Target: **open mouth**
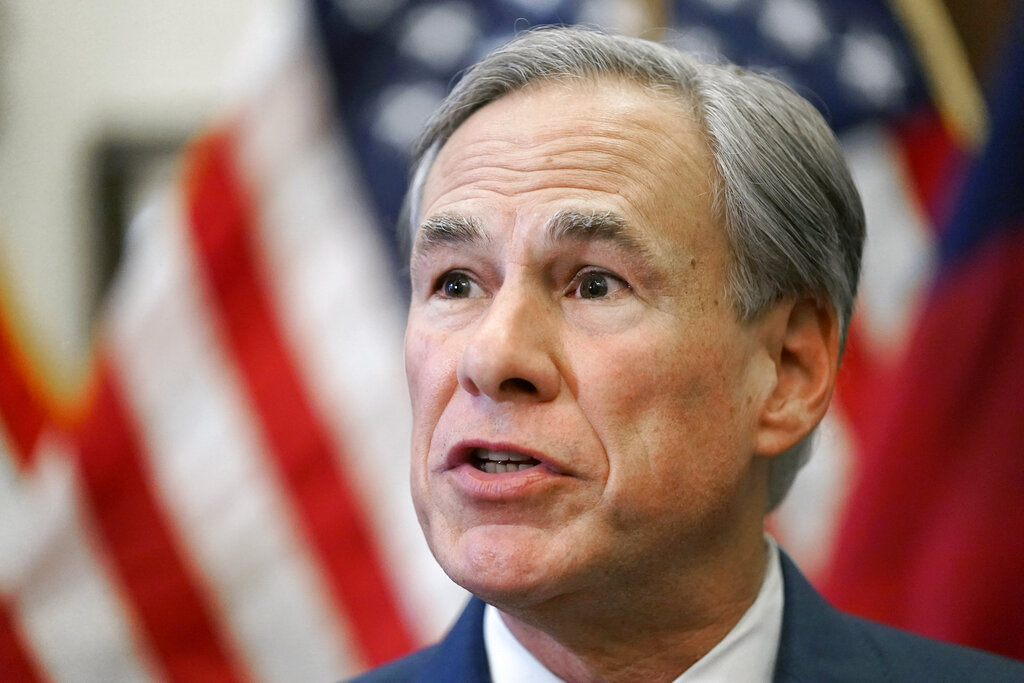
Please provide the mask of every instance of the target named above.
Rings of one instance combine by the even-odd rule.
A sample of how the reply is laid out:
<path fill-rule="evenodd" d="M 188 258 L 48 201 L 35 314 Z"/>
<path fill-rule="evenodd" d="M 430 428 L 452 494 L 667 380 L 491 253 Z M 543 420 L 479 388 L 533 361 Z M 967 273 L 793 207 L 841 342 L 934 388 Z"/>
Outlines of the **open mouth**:
<path fill-rule="evenodd" d="M 501 473 L 516 472 L 530 468 L 540 464 L 538 460 L 521 453 L 506 451 L 494 451 L 478 448 L 473 450 L 470 459 L 472 465 L 483 472 L 492 473 Z"/>

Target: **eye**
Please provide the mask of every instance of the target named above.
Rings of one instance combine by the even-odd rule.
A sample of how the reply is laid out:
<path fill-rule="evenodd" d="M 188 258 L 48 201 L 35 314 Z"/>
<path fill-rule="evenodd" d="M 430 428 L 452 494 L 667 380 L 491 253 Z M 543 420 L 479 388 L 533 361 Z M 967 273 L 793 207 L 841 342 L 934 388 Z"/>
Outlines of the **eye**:
<path fill-rule="evenodd" d="M 444 298 L 453 299 L 470 298 L 479 295 L 477 286 L 466 273 L 459 271 L 450 271 L 441 276 L 438 281 L 435 290 Z"/>
<path fill-rule="evenodd" d="M 619 278 L 603 271 L 592 271 L 584 272 L 577 276 L 576 285 L 573 293 L 581 299 L 597 299 L 604 298 L 629 288 L 628 284 Z"/>

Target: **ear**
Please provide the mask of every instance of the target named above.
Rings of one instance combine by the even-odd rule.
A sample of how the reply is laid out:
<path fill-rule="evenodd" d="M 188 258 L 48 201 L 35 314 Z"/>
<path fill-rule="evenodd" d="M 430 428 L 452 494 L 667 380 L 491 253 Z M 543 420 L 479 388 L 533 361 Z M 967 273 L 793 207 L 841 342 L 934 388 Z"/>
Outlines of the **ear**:
<path fill-rule="evenodd" d="M 835 384 L 839 352 L 839 319 L 832 306 L 812 297 L 780 301 L 763 320 L 766 347 L 774 363 L 776 381 L 772 390 L 763 402 L 758 426 L 757 454 L 772 457 L 794 445 L 813 430 L 827 410 Z"/>

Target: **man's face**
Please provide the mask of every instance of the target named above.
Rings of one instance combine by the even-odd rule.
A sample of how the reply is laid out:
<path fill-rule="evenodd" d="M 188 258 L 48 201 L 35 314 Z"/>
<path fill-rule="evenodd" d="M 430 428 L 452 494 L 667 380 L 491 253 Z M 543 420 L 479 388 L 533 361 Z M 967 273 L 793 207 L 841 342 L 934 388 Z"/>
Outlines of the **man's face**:
<path fill-rule="evenodd" d="M 476 112 L 449 138 L 428 176 L 411 264 L 412 296 L 406 339 L 406 365 L 413 406 L 412 491 L 419 518 L 434 554 L 453 580 L 493 603 L 520 606 L 581 591 L 652 587 L 665 573 L 699 565 L 739 538 L 760 542 L 763 475 L 753 464 L 758 405 L 770 390 L 772 367 L 754 326 L 739 323 L 728 298 L 726 276 L 730 255 L 721 222 L 711 207 L 713 169 L 706 144 L 682 105 L 656 98 L 633 85 L 608 80 L 597 83 L 544 84 L 508 95 Z"/>

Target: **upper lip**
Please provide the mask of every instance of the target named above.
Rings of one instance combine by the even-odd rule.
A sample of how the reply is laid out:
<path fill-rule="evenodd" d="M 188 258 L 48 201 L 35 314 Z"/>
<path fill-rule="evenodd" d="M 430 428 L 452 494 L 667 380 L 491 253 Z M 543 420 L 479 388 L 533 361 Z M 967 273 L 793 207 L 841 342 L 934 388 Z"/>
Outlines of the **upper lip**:
<path fill-rule="evenodd" d="M 534 459 L 557 473 L 560 469 L 554 465 L 549 457 L 541 452 L 515 444 L 506 442 L 498 442 L 479 439 L 471 439 L 458 442 L 447 453 L 443 469 L 448 470 L 470 462 L 474 453 L 479 450 L 510 452 L 524 455 Z"/>

